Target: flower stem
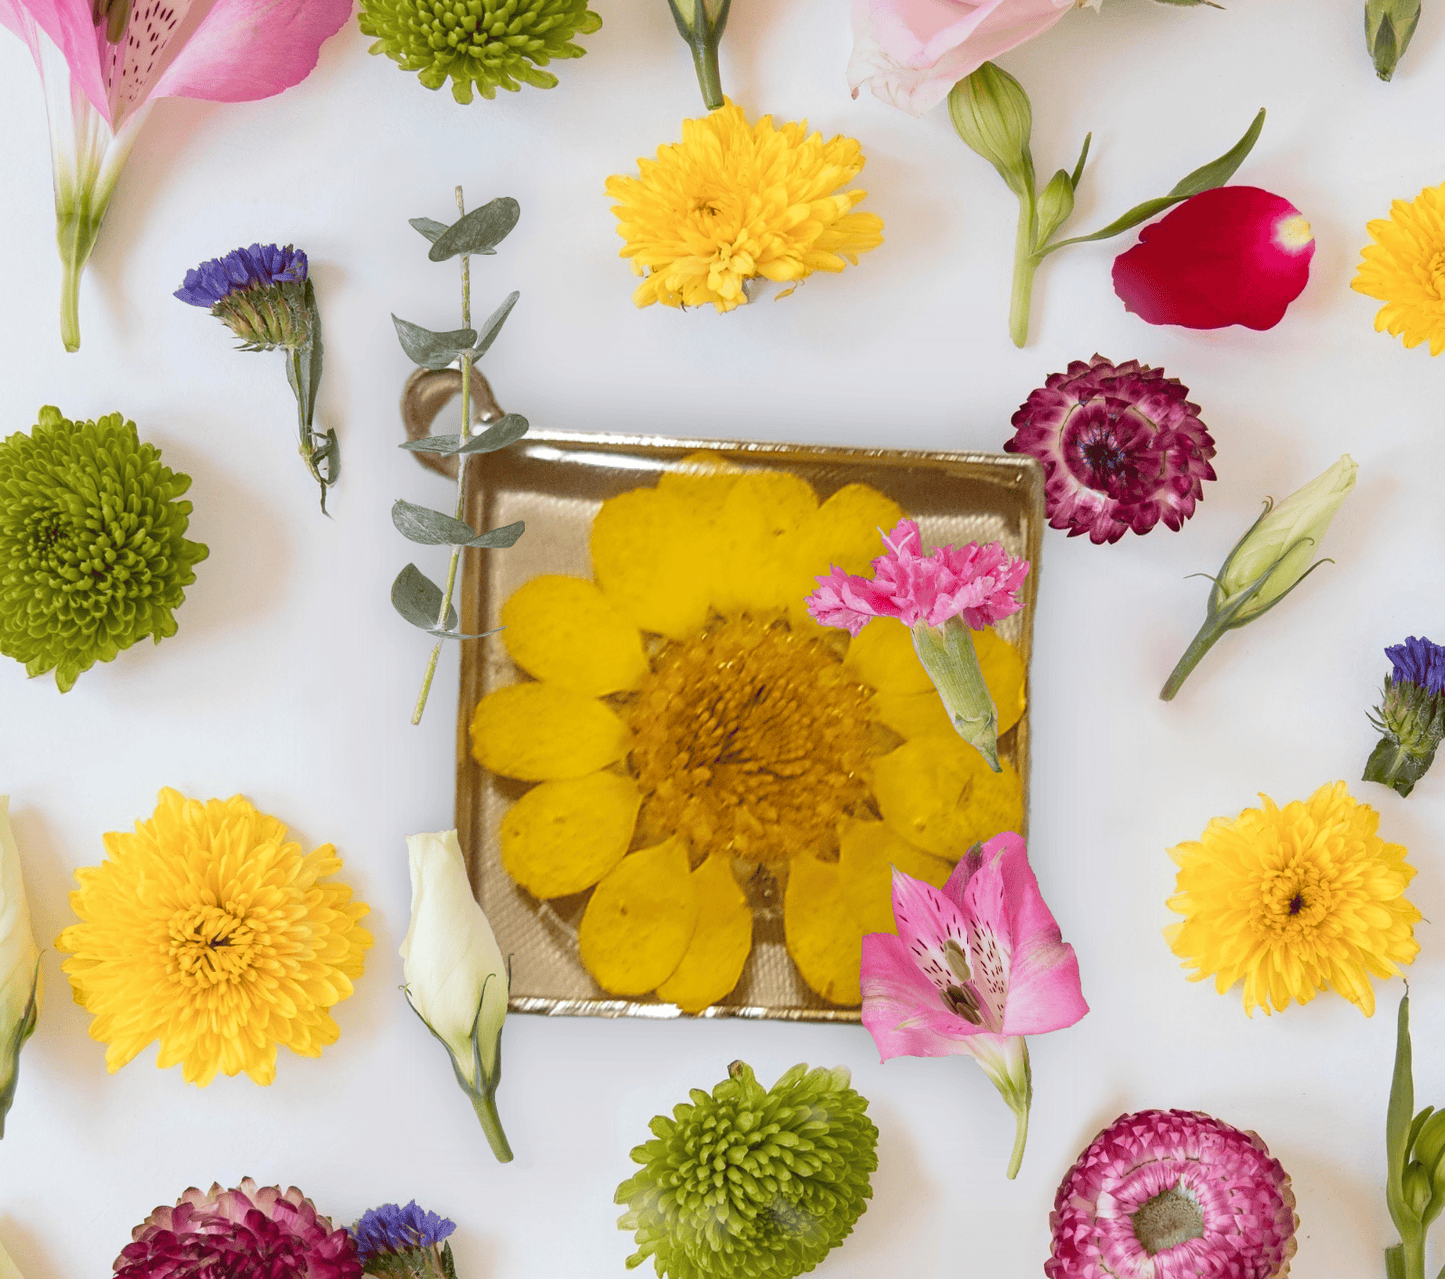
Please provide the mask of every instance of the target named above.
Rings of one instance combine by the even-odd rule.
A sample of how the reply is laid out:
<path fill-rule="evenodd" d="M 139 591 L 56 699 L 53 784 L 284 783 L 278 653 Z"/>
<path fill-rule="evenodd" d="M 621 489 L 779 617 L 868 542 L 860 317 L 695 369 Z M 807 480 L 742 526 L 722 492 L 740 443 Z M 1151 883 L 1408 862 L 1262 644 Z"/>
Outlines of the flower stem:
<path fill-rule="evenodd" d="M 1010 314 L 1010 335 L 1016 347 L 1022 348 L 1027 344 L 1030 319 L 1031 295 L 1035 274 L 1042 259 L 1035 251 L 1034 238 L 1035 210 L 1031 189 L 1029 195 L 1020 197 L 1020 211 L 1017 231 Z"/>
<path fill-rule="evenodd" d="M 1029 1109 L 1028 1104 L 1015 1108 L 1016 1124 L 1016 1137 L 1007 1173 L 1008 1180 L 1015 1179 L 1020 1169 L 1028 1135 Z"/>
<path fill-rule="evenodd" d="M 705 106 L 711 111 L 721 108 L 724 104 L 724 96 L 720 80 L 718 44 L 716 40 L 693 42 L 691 46 L 699 85 Z"/>
<path fill-rule="evenodd" d="M 493 1152 L 498 1162 L 505 1163 L 512 1161 L 514 1156 L 502 1127 L 492 1094 L 488 1092 L 484 1094 L 472 1094 L 473 1106 Z"/>
<path fill-rule="evenodd" d="M 464 444 L 471 433 L 471 381 L 472 361 L 470 352 L 461 357 L 460 367 L 462 382 L 461 393 L 462 422 L 458 440 Z M 438 616 L 437 628 L 445 629 L 453 595 L 461 551 L 461 546 L 453 546 Z M 422 718 L 443 642 L 439 638 L 431 653 L 412 719 L 413 725 L 418 725 Z M 465 453 L 457 456 L 458 467 L 455 519 L 462 519 L 465 506 L 465 487 L 469 457 Z M 461 257 L 462 287 L 462 328 L 470 328 L 470 295 L 469 256 L 464 253 Z M 454 190 L 460 216 L 465 214 L 463 189 L 459 184 Z M 493 1138 L 493 1149 L 498 1148 Z"/>
<path fill-rule="evenodd" d="M 1206 620 L 1172 671 L 1159 695 L 1161 700 L 1172 700 L 1185 680 L 1201 659 L 1224 633 L 1227 628 L 1221 627 L 1212 618 Z"/>

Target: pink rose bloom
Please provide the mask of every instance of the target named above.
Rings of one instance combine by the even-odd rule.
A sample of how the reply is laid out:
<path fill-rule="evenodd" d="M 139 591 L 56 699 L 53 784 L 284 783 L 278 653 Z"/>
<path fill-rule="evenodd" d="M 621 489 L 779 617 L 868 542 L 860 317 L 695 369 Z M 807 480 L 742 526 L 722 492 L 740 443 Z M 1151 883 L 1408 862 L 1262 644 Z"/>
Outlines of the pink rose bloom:
<path fill-rule="evenodd" d="M 981 65 L 1055 25 L 1074 4 L 1074 0 L 853 0 L 854 50 L 848 66 L 848 81 L 855 97 L 866 82 L 877 97 L 917 116 L 942 102 L 956 82 L 972 73 Z M 1097 9 L 1099 0 L 1084 0 Z"/>

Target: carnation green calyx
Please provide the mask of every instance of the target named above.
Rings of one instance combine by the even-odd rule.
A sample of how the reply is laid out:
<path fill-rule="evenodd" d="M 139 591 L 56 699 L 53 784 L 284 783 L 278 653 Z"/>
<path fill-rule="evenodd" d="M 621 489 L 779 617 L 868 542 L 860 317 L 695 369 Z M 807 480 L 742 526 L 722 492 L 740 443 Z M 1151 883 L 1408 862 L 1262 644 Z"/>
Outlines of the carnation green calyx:
<path fill-rule="evenodd" d="M 140 442 L 134 425 L 116 412 L 95 421 L 71 422 L 54 407 L 44 407 L 30 434 L 17 433 L 0 442 L 0 652 L 24 663 L 31 677 L 54 670 L 59 691 L 69 691 L 79 674 L 149 635 L 157 642 L 177 632 L 173 612 L 194 580 L 193 565 L 207 557 L 208 547 L 184 538 L 192 505 L 179 499 L 190 486 L 190 478 L 165 466 L 156 447 Z"/>
<path fill-rule="evenodd" d="M 405 70 L 418 72 L 421 83 L 436 90 L 451 78 L 453 98 L 464 104 L 473 101 L 473 85 L 486 99 L 494 99 L 497 87 L 516 92 L 523 82 L 542 89 L 556 86 L 558 77 L 543 69 L 552 59 L 582 57 L 586 50 L 571 42 L 575 36 L 590 34 L 601 28 L 601 18 L 587 8 L 587 0 L 361 0 L 360 27 L 364 33 L 378 38 L 369 51 L 387 55 Z"/>
<path fill-rule="evenodd" d="M 634 1149 L 630 1155 L 643 1169 L 617 1189 L 616 1200 L 630 1209 L 619 1220 L 620 1227 L 634 1231 L 639 1250 L 626 1261 L 630 1270 L 652 1255 L 657 1274 L 672 1279 L 789 1279 L 811 1269 L 849 1234 L 871 1196 L 869 1176 L 876 1167 L 877 1130 L 866 1115 L 867 1101 L 851 1088 L 846 1068 L 810 1070 L 805 1064 L 795 1066 L 765 1091 L 746 1064 L 734 1061 L 725 1080 L 708 1093 L 693 1089 L 690 1103 L 675 1106 L 672 1119 L 657 1115 L 649 1125 L 656 1139 Z"/>

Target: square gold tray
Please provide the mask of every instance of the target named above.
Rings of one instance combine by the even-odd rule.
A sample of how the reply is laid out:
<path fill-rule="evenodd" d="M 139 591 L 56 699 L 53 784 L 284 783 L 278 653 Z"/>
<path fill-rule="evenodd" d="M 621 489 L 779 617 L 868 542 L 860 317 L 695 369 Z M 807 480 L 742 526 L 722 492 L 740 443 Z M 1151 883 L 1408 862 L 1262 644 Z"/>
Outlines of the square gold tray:
<path fill-rule="evenodd" d="M 997 628 L 1029 661 L 1044 513 L 1042 472 L 1035 461 L 1006 454 L 924 452 L 532 430 L 522 441 L 475 463 L 467 514 L 473 528 L 491 528 L 524 519 L 527 531 L 514 547 L 499 551 L 464 553 L 461 630 L 473 634 L 497 628 L 501 604 L 525 581 L 548 572 L 592 578 L 588 547 L 590 524 L 604 499 L 651 484 L 693 452 L 710 449 L 734 464 L 791 471 L 811 484 L 822 500 L 847 483 L 867 482 L 898 502 L 919 524 L 926 545 L 997 540 L 1032 564 L 1024 589 L 1024 607 Z M 456 819 L 474 890 L 512 967 L 510 1010 L 558 1015 L 677 1017 L 678 1008 L 654 999 L 611 998 L 597 986 L 581 962 L 575 936 L 586 896 L 541 903 L 511 881 L 497 852 L 500 821 L 527 785 L 492 776 L 471 757 L 467 725 L 481 697 L 520 676 L 498 636 L 463 643 L 458 717 Z M 735 991 L 700 1015 L 856 1023 L 859 1010 L 830 1005 L 806 987 L 786 953 L 780 901 L 754 900 L 754 946 Z M 1025 824 L 1029 797 L 1029 713 L 1000 742 L 1000 752 L 1015 765 L 1023 781 Z"/>

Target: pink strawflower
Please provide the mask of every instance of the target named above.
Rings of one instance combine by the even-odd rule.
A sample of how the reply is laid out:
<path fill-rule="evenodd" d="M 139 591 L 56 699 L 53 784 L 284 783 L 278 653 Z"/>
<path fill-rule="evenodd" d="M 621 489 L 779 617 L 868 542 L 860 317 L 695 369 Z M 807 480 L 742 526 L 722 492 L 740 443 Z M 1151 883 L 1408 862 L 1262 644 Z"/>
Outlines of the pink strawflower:
<path fill-rule="evenodd" d="M 1023 1152 L 1031 1090 L 1025 1035 L 1051 1032 L 1074 1024 L 1089 1011 L 1082 995 L 1077 959 L 1042 897 L 1022 838 L 1006 832 L 964 855 L 942 890 L 894 869 L 892 902 L 898 934 L 869 934 L 863 938 L 861 966 L 862 1018 L 884 1061 L 902 1055 L 930 1057 L 967 1054 L 975 1057 L 1018 1117 L 1018 1136 L 1009 1175 L 1015 1176 Z"/>
<path fill-rule="evenodd" d="M 1217 187 L 1192 197 L 1141 231 L 1138 244 L 1115 259 L 1113 284 L 1126 309 L 1152 324 L 1207 329 L 1238 325 L 1261 331 L 1275 326 L 1307 283 L 1315 243 L 1309 221 L 1285 199 L 1255 187 Z"/>
<path fill-rule="evenodd" d="M 125 1247 L 112 1266 L 117 1279 L 361 1279 L 363 1272 L 352 1235 L 344 1228 L 335 1228 L 295 1186 L 283 1193 L 279 1186 L 260 1188 L 248 1177 L 236 1189 L 224 1190 L 216 1183 L 207 1194 L 194 1187 L 185 1192 L 174 1207 L 158 1207 L 133 1233 L 133 1242 Z"/>
<path fill-rule="evenodd" d="M 952 617 L 962 617 L 971 629 L 980 630 L 1014 613 L 1023 607 L 1018 595 L 1029 568 L 1027 561 L 1011 557 L 1000 543 L 937 547 L 925 556 L 917 523 L 904 518 L 884 539 L 886 553 L 873 561 L 873 579 L 853 576 L 834 565 L 828 577 L 818 577 L 819 587 L 807 600 L 808 613 L 821 625 L 846 628 L 853 637 L 874 617 L 895 617 L 911 628 L 920 623 L 937 629 Z"/>
<path fill-rule="evenodd" d="M 1043 1270 L 1049 1279 L 1284 1279 L 1295 1251 L 1298 1221 L 1289 1177 L 1256 1134 L 1238 1130 L 1201 1112 L 1148 1110 L 1120 1117 L 1091 1143 L 1061 1183 L 1051 1217 L 1054 1249 Z"/>
<path fill-rule="evenodd" d="M 1143 535 L 1160 522 L 1177 532 L 1202 497 L 1202 483 L 1217 478 L 1209 460 L 1215 455 L 1214 441 L 1199 418 L 1199 407 L 1187 401 L 1188 388 L 1158 369 L 1130 361 L 1116 365 L 1096 354 L 1090 362 L 1071 361 L 1066 372 L 1053 374 L 1013 415 L 1014 437 L 1004 444 L 1004 451 L 1034 455 L 1044 466 L 1046 507 L 1050 525 L 1075 536 L 1087 533 L 1094 544 L 1113 543 L 1130 530 Z"/>

